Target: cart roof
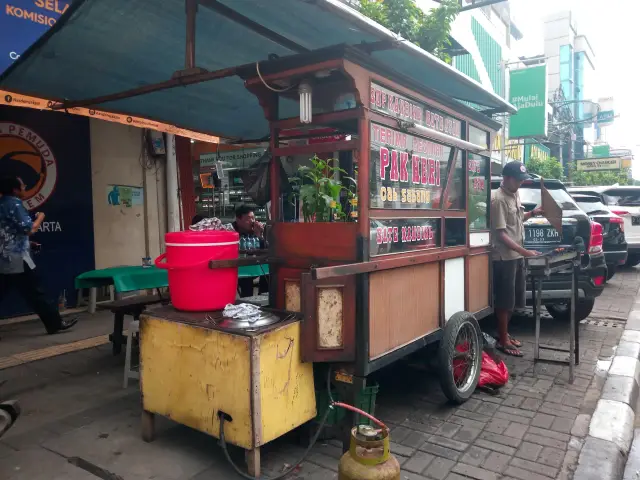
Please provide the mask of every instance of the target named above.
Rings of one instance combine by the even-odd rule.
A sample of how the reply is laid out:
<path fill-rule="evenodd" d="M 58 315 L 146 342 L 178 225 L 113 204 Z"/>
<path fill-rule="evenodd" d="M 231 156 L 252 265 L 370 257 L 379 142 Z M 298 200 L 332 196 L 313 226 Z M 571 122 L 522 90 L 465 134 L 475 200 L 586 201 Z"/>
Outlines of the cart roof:
<path fill-rule="evenodd" d="M 0 88 L 57 101 L 79 101 L 167 81 L 185 65 L 185 0 L 77 0 L 54 27 L 37 42 L 0 77 Z M 337 0 L 200 0 L 196 20 L 196 66 L 212 71 L 234 66 L 267 61 L 270 55 L 282 57 L 304 53 L 336 45 L 371 45 L 370 56 L 374 61 L 424 87 L 451 98 L 474 103 L 494 112 L 515 112 L 515 108 L 503 99 L 445 63 L 366 18 Z M 256 97 L 246 90 L 242 77 L 235 75 L 215 80 L 173 88 L 101 104 L 99 109 L 150 118 L 193 130 L 242 139 L 262 138 L 268 134 L 268 124 Z"/>

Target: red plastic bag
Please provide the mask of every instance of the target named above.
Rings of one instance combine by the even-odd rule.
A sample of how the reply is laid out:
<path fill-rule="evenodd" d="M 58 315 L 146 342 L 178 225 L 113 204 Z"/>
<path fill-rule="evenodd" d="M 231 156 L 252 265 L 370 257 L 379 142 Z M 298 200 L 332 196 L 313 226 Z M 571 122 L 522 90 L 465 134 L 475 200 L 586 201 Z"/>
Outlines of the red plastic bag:
<path fill-rule="evenodd" d="M 503 360 L 500 360 L 498 364 L 490 355 L 483 351 L 482 355 L 481 370 L 478 383 L 478 388 L 490 388 L 494 389 L 503 386 L 508 382 L 509 376 L 508 370 Z M 453 375 L 456 383 L 466 374 L 469 367 L 466 361 L 459 359 L 453 359 Z M 467 351 L 468 346 L 466 343 L 455 347 L 458 352 L 463 353 Z"/>
<path fill-rule="evenodd" d="M 509 381 L 509 375 L 507 367 L 501 359 L 498 364 L 493 358 L 483 351 L 482 356 L 481 370 L 478 385 L 478 387 L 486 387 L 495 388 L 504 386 Z"/>

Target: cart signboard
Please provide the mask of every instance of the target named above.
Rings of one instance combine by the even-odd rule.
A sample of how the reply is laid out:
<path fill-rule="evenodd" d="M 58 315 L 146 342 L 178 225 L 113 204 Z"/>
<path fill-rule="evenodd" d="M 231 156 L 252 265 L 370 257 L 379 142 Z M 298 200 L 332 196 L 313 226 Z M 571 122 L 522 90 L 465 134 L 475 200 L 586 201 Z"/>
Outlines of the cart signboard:
<path fill-rule="evenodd" d="M 426 105 L 399 94 L 375 83 L 371 83 L 370 100 L 370 108 L 374 111 L 387 115 L 390 115 L 400 120 L 414 123 L 439 132 L 458 138 L 462 138 L 462 122 Z"/>
<path fill-rule="evenodd" d="M 370 207 L 382 209 L 428 209 L 439 208 L 442 180 L 445 176 L 451 148 L 428 140 L 375 123 L 371 123 L 370 172 Z"/>
<path fill-rule="evenodd" d="M 441 224 L 440 218 L 397 218 L 389 219 L 373 218 L 369 221 L 371 225 L 370 242 L 370 255 L 374 256 L 427 249 L 440 246 L 441 240 L 440 228 Z"/>

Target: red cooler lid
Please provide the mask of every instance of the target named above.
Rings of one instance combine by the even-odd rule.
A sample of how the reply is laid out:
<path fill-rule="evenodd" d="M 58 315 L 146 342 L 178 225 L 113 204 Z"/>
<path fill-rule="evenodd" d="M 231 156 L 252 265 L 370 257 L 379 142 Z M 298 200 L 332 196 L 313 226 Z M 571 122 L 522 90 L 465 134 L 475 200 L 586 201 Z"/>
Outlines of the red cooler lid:
<path fill-rule="evenodd" d="M 179 232 L 170 232 L 165 235 L 165 242 L 167 246 L 189 245 L 210 244 L 214 244 L 237 243 L 239 240 L 239 234 L 234 231 L 183 231 Z"/>

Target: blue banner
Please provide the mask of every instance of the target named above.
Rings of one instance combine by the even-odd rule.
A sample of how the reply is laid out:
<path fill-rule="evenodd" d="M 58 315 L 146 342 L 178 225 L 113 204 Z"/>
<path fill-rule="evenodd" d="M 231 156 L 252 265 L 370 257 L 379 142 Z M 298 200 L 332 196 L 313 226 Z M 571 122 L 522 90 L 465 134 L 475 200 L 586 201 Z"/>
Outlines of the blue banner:
<path fill-rule="evenodd" d="M 79 273 L 95 269 L 94 247 L 89 118 L 62 113 L 10 107 L 0 107 L 0 176 L 11 175 L 19 176 L 27 186 L 27 197 L 23 203 L 32 215 L 42 211 L 46 217 L 39 231 L 31 238 L 42 245 L 42 251 L 34 256 L 37 271 L 50 300 L 56 303 L 64 291 L 69 307 L 76 303 L 74 280 Z M 12 295 L 0 302 L 0 318 L 28 312 L 27 308 L 16 295 Z"/>
<path fill-rule="evenodd" d="M 17 58 L 52 26 L 69 7 L 71 0 L 0 0 L 0 74 L 6 70 Z"/>

